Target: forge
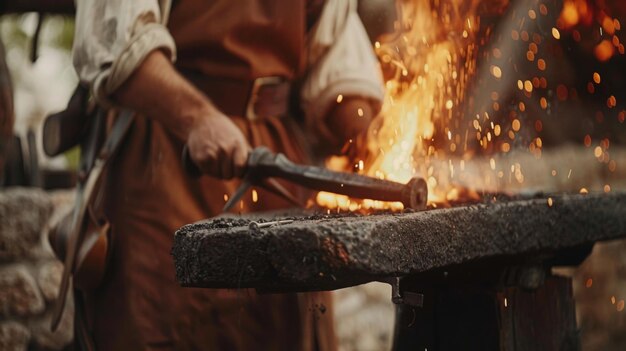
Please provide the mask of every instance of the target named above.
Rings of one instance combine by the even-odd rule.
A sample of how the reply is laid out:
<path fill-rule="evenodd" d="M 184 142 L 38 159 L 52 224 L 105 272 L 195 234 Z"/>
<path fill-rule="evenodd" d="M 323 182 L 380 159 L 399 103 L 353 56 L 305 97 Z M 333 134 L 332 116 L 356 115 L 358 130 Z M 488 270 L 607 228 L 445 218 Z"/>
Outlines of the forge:
<path fill-rule="evenodd" d="M 272 213 L 222 217 L 184 226 L 176 234 L 172 253 L 175 261 L 177 278 L 183 286 L 210 288 L 253 288 L 262 293 L 298 292 L 337 289 L 374 281 L 388 282 L 392 287 L 392 300 L 398 304 L 394 349 L 463 350 L 577 350 L 578 341 L 570 278 L 553 275 L 551 268 L 557 266 L 576 266 L 586 258 L 595 242 L 626 238 L 626 192 L 614 192 L 609 194 L 572 194 L 520 196 L 513 198 L 488 198 L 479 203 L 417 212 L 392 212 L 363 215 L 350 214 Z"/>

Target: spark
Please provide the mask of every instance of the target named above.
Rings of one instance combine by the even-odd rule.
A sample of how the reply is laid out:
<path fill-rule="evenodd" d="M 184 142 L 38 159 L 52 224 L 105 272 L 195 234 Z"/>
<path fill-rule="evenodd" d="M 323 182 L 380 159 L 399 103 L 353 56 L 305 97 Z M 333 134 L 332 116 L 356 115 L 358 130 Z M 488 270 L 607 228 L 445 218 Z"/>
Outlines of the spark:
<path fill-rule="evenodd" d="M 257 203 L 258 201 L 258 194 L 256 190 L 254 188 L 252 191 L 252 199 L 253 203 Z"/>
<path fill-rule="evenodd" d="M 518 119 L 514 119 L 512 122 L 512 129 L 516 132 L 520 130 L 521 126 L 521 124 L 519 120 Z"/>
<path fill-rule="evenodd" d="M 546 63 L 544 59 L 539 59 L 537 62 L 538 69 L 542 71 L 544 71 L 546 68 Z"/>
<path fill-rule="evenodd" d="M 594 156 L 597 158 L 601 157 L 603 152 L 601 147 L 599 146 L 597 146 L 594 150 Z"/>
<path fill-rule="evenodd" d="M 600 84 L 601 82 L 601 77 L 599 73 L 598 72 L 594 72 L 593 75 L 593 80 L 596 84 Z"/>
<path fill-rule="evenodd" d="M 530 80 L 526 80 L 524 83 L 524 90 L 529 93 L 531 93 L 533 89 L 533 86 L 531 81 Z"/>
<path fill-rule="evenodd" d="M 616 107 L 617 103 L 617 101 L 614 95 L 611 95 L 607 100 L 607 105 L 609 108 L 613 108 Z"/>
<path fill-rule="evenodd" d="M 500 78 L 502 77 L 502 72 L 500 68 L 500 67 L 494 65 L 494 66 L 491 67 L 491 72 L 494 77 L 499 79 Z"/>

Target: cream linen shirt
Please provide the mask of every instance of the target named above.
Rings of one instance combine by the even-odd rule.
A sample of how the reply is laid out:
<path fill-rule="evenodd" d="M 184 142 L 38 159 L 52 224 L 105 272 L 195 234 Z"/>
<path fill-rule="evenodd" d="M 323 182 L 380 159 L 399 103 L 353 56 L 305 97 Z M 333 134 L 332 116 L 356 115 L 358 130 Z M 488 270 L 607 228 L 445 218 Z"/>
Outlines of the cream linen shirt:
<path fill-rule="evenodd" d="M 111 105 L 110 97 L 154 49 L 161 49 L 174 62 L 176 58 L 176 45 L 166 27 L 172 0 L 76 0 L 77 9 L 73 53 L 73 62 L 81 82 L 90 86 L 93 94 L 100 103 Z M 338 95 L 365 97 L 379 103 L 383 100 L 383 83 L 379 65 L 362 23 L 356 11 L 356 0 L 327 0 L 318 22 L 308 35 L 306 53 L 308 73 L 300 93 L 302 106 L 309 123 L 317 124 L 336 101 Z"/>

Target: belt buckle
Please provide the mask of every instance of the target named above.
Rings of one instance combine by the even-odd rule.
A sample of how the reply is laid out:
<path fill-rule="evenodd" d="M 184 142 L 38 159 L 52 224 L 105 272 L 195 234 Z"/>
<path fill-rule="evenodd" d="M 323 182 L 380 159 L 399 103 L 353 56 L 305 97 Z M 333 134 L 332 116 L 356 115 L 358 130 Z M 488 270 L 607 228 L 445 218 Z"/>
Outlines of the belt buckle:
<path fill-rule="evenodd" d="M 258 98 L 258 94 L 262 87 L 272 85 L 277 85 L 284 82 L 284 78 L 277 76 L 269 76 L 265 77 L 260 77 L 255 79 L 251 91 L 250 96 L 247 103 L 246 110 L 246 118 L 250 121 L 255 121 L 259 119 L 259 116 L 256 114 L 255 107 Z"/>

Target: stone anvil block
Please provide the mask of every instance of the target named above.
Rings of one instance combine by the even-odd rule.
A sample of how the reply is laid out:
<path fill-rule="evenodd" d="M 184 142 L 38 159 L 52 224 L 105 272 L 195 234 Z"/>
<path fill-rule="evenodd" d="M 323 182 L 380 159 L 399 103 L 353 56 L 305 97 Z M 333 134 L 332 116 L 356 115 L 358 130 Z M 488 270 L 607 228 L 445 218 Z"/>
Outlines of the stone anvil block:
<path fill-rule="evenodd" d="M 214 288 L 254 288 L 267 291 L 294 291 L 331 290 L 373 281 L 387 281 L 393 277 L 403 277 L 453 267 L 462 267 L 480 262 L 498 265 L 498 260 L 506 260 L 508 265 L 517 259 L 521 261 L 536 259 L 558 259 L 560 255 L 582 247 L 590 248 L 594 242 L 626 237 L 626 193 L 613 192 L 609 194 L 565 194 L 528 199 L 498 201 L 459 207 L 413 212 L 360 215 L 305 215 L 297 217 L 272 214 L 257 214 L 249 216 L 217 218 L 205 222 L 187 225 L 177 231 L 172 252 L 175 262 L 177 279 L 184 286 Z M 286 218 L 294 219 L 291 223 L 260 228 L 250 225 L 252 220 L 262 222 Z"/>

